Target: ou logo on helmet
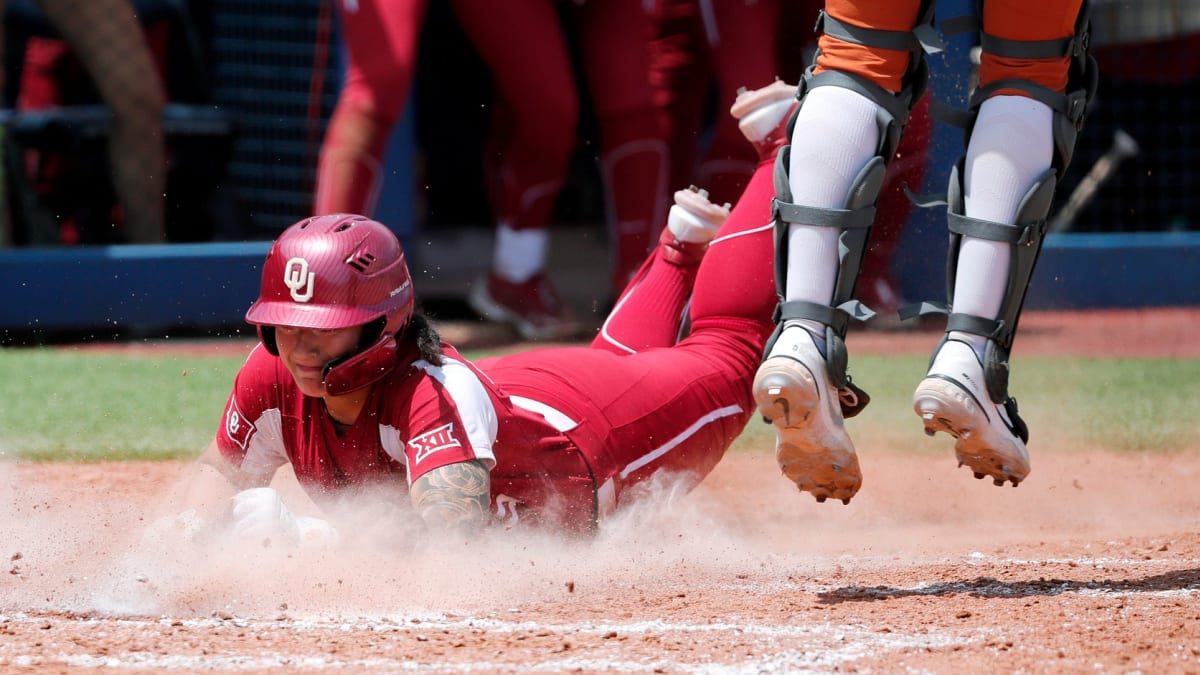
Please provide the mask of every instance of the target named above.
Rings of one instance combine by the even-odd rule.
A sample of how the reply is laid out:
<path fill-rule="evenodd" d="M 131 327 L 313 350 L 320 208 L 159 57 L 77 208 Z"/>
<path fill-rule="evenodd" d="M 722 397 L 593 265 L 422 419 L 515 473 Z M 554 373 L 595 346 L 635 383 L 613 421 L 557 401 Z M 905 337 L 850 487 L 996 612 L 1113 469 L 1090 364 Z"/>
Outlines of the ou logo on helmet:
<path fill-rule="evenodd" d="M 315 278 L 315 273 L 308 271 L 309 264 L 306 259 L 299 257 L 293 257 L 285 265 L 283 282 L 290 290 L 291 297 L 297 302 L 307 302 L 312 298 Z"/>

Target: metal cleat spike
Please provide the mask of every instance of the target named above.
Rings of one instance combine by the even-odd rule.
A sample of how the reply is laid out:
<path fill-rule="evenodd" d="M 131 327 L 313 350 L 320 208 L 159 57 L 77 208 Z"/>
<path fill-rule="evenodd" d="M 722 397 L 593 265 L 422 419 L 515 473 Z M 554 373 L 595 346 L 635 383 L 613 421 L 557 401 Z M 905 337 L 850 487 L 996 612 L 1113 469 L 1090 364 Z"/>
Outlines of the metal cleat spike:
<path fill-rule="evenodd" d="M 849 498 L 845 498 L 841 501 L 844 505 L 848 505 L 850 503 L 851 499 Z"/>
<path fill-rule="evenodd" d="M 974 478 L 981 480 L 985 478 L 985 474 L 981 472 L 974 472 Z"/>
<path fill-rule="evenodd" d="M 827 497 L 825 496 L 816 496 L 816 501 L 819 503 L 823 503 L 826 501 Z"/>
<path fill-rule="evenodd" d="M 993 482 L 995 486 L 1002 486 L 1005 484 L 1006 480 L 1002 478 L 995 478 Z"/>

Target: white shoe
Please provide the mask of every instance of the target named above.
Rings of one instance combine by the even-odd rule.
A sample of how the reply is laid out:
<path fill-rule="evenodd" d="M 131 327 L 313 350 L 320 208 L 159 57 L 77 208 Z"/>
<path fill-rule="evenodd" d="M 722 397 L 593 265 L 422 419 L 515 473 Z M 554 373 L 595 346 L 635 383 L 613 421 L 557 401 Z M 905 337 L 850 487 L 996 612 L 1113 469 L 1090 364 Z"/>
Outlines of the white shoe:
<path fill-rule="evenodd" d="M 807 330 L 799 326 L 785 329 L 758 370 L 753 386 L 753 391 L 758 410 L 765 420 L 775 425 L 777 434 L 776 457 L 783 474 L 802 491 L 810 491 L 820 503 L 831 497 L 848 504 L 861 485 L 861 472 L 853 444 L 844 427 L 843 415 L 837 391 L 828 377 L 824 358 L 819 352 Z"/>
<path fill-rule="evenodd" d="M 1024 423 L 1011 417 L 1005 406 L 993 403 L 987 392 L 982 365 L 971 345 L 957 340 L 948 340 L 939 349 L 927 375 L 918 386 L 913 397 L 913 408 L 923 421 L 926 434 L 933 436 L 939 430 L 956 437 L 955 451 L 960 465 L 968 466 L 978 480 L 990 475 L 997 487 L 1009 480 L 1016 487 L 1031 472 L 1027 447 L 1017 431 Z"/>
<path fill-rule="evenodd" d="M 796 98 L 798 86 L 777 80 L 769 85 L 755 90 L 741 89 L 738 93 L 730 110 L 731 115 L 738 120 L 738 125 L 744 136 L 753 144 L 761 159 L 768 157 L 778 148 L 789 143 L 786 127 L 792 113 L 800 103 Z"/>
<path fill-rule="evenodd" d="M 690 185 L 686 190 L 679 190 L 674 193 L 675 204 L 669 209 L 667 226 L 660 237 L 664 256 L 669 261 L 678 265 L 699 264 L 709 244 L 730 214 L 730 203 L 719 206 L 711 202 L 707 191 Z"/>

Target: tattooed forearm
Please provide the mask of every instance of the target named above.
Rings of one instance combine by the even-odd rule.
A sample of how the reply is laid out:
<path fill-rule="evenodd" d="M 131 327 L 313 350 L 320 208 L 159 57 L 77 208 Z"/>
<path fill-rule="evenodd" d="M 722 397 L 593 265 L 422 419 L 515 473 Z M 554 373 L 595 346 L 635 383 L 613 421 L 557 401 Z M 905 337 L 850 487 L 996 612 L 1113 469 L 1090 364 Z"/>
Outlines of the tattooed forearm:
<path fill-rule="evenodd" d="M 480 461 L 473 460 L 451 464 L 430 471 L 414 481 L 411 491 L 412 504 L 430 528 L 457 531 L 463 534 L 470 534 L 485 525 L 489 517 L 490 497 L 489 470 Z"/>

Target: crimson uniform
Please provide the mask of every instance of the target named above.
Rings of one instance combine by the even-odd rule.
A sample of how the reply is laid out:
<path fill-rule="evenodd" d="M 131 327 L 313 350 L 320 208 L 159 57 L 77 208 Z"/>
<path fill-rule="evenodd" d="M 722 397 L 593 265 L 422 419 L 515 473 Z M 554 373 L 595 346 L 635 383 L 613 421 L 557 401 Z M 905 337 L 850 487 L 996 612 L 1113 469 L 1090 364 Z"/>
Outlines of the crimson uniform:
<path fill-rule="evenodd" d="M 261 346 L 254 350 L 238 374 L 216 442 L 223 454 L 244 472 L 262 476 L 290 462 L 299 480 L 312 495 L 389 482 L 402 490 L 430 470 L 456 462 L 480 460 L 491 469 L 493 515 L 500 520 L 544 519 L 572 529 L 587 529 L 628 498 L 629 488 L 661 471 L 684 472 L 690 488 L 712 469 L 752 415 L 750 384 L 772 326 L 771 313 L 776 300 L 769 261 L 773 244 L 768 205 L 772 191 L 770 162 L 765 162 L 698 267 L 666 263 L 661 247 L 648 260 L 591 347 L 549 348 L 469 362 L 451 347 L 443 347 L 444 364 L 438 366 L 412 355 L 398 355 L 400 365 L 372 385 L 368 400 L 353 426 L 339 435 L 320 398 L 304 397 L 284 363 Z M 692 328 L 689 337 L 670 347 L 690 291 Z"/>

